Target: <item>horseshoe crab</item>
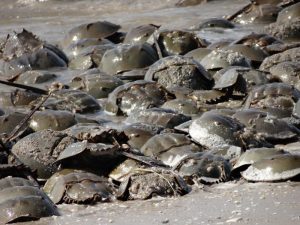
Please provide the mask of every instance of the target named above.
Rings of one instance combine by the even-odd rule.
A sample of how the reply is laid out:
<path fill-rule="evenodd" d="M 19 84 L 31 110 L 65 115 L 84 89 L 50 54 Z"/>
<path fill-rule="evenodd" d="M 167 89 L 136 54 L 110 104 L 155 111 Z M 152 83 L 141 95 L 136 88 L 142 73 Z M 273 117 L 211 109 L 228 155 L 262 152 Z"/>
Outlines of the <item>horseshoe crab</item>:
<path fill-rule="evenodd" d="M 270 68 L 270 72 L 273 76 L 277 78 L 283 82 L 293 86 L 298 89 L 300 89 L 300 84 L 299 80 L 300 74 L 300 62 L 296 62 L 286 61 L 273 66 Z"/>
<path fill-rule="evenodd" d="M 225 19 L 219 18 L 209 18 L 211 19 L 207 19 L 201 22 L 199 25 L 193 26 L 193 29 L 200 30 L 214 29 L 218 28 L 225 29 L 230 29 L 235 28 L 235 25 L 231 22 Z"/>
<path fill-rule="evenodd" d="M 110 75 L 114 75 L 122 72 L 140 68 L 148 67 L 156 61 L 157 61 L 158 57 L 155 51 L 150 44 L 145 43 L 143 44 L 125 44 L 119 45 L 112 49 L 105 52 L 103 56 L 99 67 L 106 73 Z"/>
<path fill-rule="evenodd" d="M 62 168 L 70 168 L 87 170 L 100 175 L 107 175 L 119 164 L 126 159 L 119 153 L 123 150 L 117 145 L 106 144 L 100 143 L 88 143 L 85 139 L 84 141 L 78 142 L 71 144 L 64 149 L 60 154 L 56 161 L 55 160 L 55 165 L 60 164 Z"/>
<path fill-rule="evenodd" d="M 99 38 L 97 39 L 107 38 L 112 35 L 116 32 L 121 28 L 120 26 L 107 21 L 96 21 L 98 22 L 94 22 L 86 24 L 82 24 L 73 28 L 68 32 L 63 41 L 62 44 L 65 47 L 73 43 L 85 38 Z"/>
<path fill-rule="evenodd" d="M 268 57 L 262 62 L 259 69 L 263 71 L 269 72 L 270 68 L 275 65 L 283 62 L 290 61 L 295 62 L 299 62 L 300 60 L 300 47 L 296 47 L 296 48 L 289 49 L 281 53 L 278 53 Z"/>
<path fill-rule="evenodd" d="M 243 55 L 248 59 L 249 59 L 252 66 L 256 68 L 260 67 L 259 66 L 265 58 L 269 56 L 269 54 L 265 51 L 260 48 L 241 44 L 232 44 L 228 46 L 226 46 L 222 49 L 227 50 L 233 50 L 231 51 L 237 52 Z"/>
<path fill-rule="evenodd" d="M 42 217 L 47 217 L 55 215 L 58 217 L 59 213 L 56 207 L 50 199 L 46 195 L 46 194 L 37 187 L 36 187 L 29 181 L 25 179 L 21 178 L 8 177 L 0 180 L 1 191 L 0 192 L 1 199 L 0 204 L 0 215 L 1 223 L 5 224 L 10 223 L 22 222 L 27 221 L 36 220 Z"/>
<path fill-rule="evenodd" d="M 145 80 L 153 81 L 154 80 L 168 89 L 177 86 L 184 87 L 196 90 L 202 89 L 206 90 L 211 88 L 213 81 L 211 77 L 205 69 L 196 61 L 191 58 L 186 57 L 182 56 L 170 56 L 161 59 L 149 67 L 149 68 L 145 76 Z"/>
<path fill-rule="evenodd" d="M 153 24 L 146 24 L 148 25 L 143 25 L 135 27 L 129 30 L 126 35 L 123 43 L 134 44 L 142 44 L 146 42 L 151 36 L 154 32 L 156 30 L 161 27 Z"/>
<path fill-rule="evenodd" d="M 257 70 L 244 67 L 232 66 L 234 67 L 228 67 L 218 71 L 214 74 L 215 86 L 217 85 L 224 88 L 227 84 L 228 87 L 233 85 L 238 87 L 235 88 L 245 93 L 245 89 L 247 92 L 252 91 L 253 87 L 262 85 L 266 84 L 270 82 L 270 77 L 268 73 Z M 241 87 L 238 86 L 238 78 L 240 75 L 246 82 L 246 86 L 244 82 L 240 83 Z M 228 80 L 224 83 L 222 83 L 226 80 Z"/>
<path fill-rule="evenodd" d="M 241 44 L 254 47 L 258 47 L 262 49 L 266 49 L 267 46 L 275 44 L 280 44 L 284 43 L 280 40 L 270 35 L 263 33 L 251 33 L 251 34 L 243 36 L 242 38 L 238 39 L 231 44 Z"/>
<path fill-rule="evenodd" d="M 227 116 L 222 115 L 212 112 L 205 112 L 200 118 L 193 120 L 189 128 L 189 133 L 193 140 L 209 148 L 218 148 L 231 145 L 242 146 L 241 133 L 244 126 L 237 121 Z"/>
<path fill-rule="evenodd" d="M 39 98 L 42 95 L 34 93 L 30 91 L 26 91 L 18 89 L 14 89 L 14 90 L 6 92 L 0 92 L 0 105 L 3 107 L 14 106 L 26 106 L 31 102 Z"/>
<path fill-rule="evenodd" d="M 196 103 L 190 100 L 178 99 L 173 99 L 175 100 L 170 100 L 164 103 L 161 107 L 161 108 L 170 109 L 182 114 L 189 115 L 197 114 L 199 112 L 199 108 L 198 110 Z"/>
<path fill-rule="evenodd" d="M 33 170 L 37 171 L 38 178 L 42 179 L 46 179 L 50 177 L 57 170 L 57 166 L 53 164 L 60 154 L 67 146 L 75 141 L 74 139 L 58 131 L 46 130 L 42 130 L 28 135 L 20 140 L 12 147 L 12 151 L 22 162 Z"/>
<path fill-rule="evenodd" d="M 218 49 L 220 50 L 214 50 L 203 58 L 200 63 L 204 66 L 204 68 L 211 72 L 219 70 L 230 66 L 234 66 L 251 67 L 249 59 L 247 58 L 243 55 L 237 52 L 230 50 Z"/>
<path fill-rule="evenodd" d="M 8 111 L 4 113 L 6 114 L 0 116 L 0 136 L 3 137 L 9 134 L 10 134 L 17 125 L 25 118 L 26 114 L 18 112 L 10 111 Z"/>
<path fill-rule="evenodd" d="M 149 81 L 137 80 L 139 81 L 130 82 L 125 84 L 118 87 L 112 92 L 109 95 L 107 103 L 105 109 L 109 112 L 116 114 L 122 114 L 129 115 L 136 111 L 140 111 L 151 107 L 160 106 L 168 99 L 172 97 L 162 86 L 154 82 Z"/>
<path fill-rule="evenodd" d="M 290 21 L 279 23 L 275 23 L 271 24 L 265 28 L 266 32 L 276 37 L 288 42 L 296 42 L 300 40 L 299 36 L 300 34 L 300 19 L 299 17 Z"/>
<path fill-rule="evenodd" d="M 193 50 L 192 50 L 185 54 L 184 56 L 188 57 L 192 57 L 192 58 L 200 63 L 201 60 L 208 54 L 213 50 L 206 48 L 198 48 Z"/>
<path fill-rule="evenodd" d="M 29 123 L 29 127 L 36 131 L 47 129 L 51 129 L 56 131 L 60 131 L 65 129 L 75 124 L 76 124 L 75 116 L 70 112 L 66 111 L 48 110 L 43 110 L 45 111 L 41 111 L 35 112 L 35 113 L 32 117 Z"/>
<path fill-rule="evenodd" d="M 155 196 L 160 196 L 164 197 L 180 195 L 184 195 L 190 191 L 188 187 L 182 178 L 178 175 L 171 171 L 154 168 L 148 169 L 137 169 L 128 176 L 126 180 L 122 182 L 120 186 L 117 194 L 117 198 L 124 200 L 131 199 L 129 200 L 138 199 L 149 199 Z"/>
<path fill-rule="evenodd" d="M 231 172 L 231 174 L 235 174 L 238 172 L 243 171 L 247 168 L 252 164 L 259 161 L 260 160 L 271 157 L 276 155 L 287 154 L 289 154 L 288 153 L 280 149 L 272 148 L 251 148 L 253 149 L 249 149 L 241 155 L 235 164 Z"/>
<path fill-rule="evenodd" d="M 145 155 L 160 160 L 167 165 L 174 166 L 180 160 L 190 153 L 202 151 L 201 147 L 200 147 L 195 144 L 191 142 L 192 141 L 183 134 L 169 133 L 162 134 L 158 134 L 152 137 L 145 143 L 141 149 L 141 152 Z"/>
<path fill-rule="evenodd" d="M 148 124 L 138 123 L 133 123 L 135 124 L 130 124 L 125 126 L 122 130 L 128 138 L 129 139 L 127 143 L 133 148 L 138 149 L 140 149 L 150 138 L 159 133 L 163 131 L 163 127 Z"/>
<path fill-rule="evenodd" d="M 277 16 L 280 9 L 281 8 L 276 5 L 272 4 L 265 4 L 261 3 L 259 4 L 251 2 L 253 3 L 251 4 L 250 4 L 243 10 L 238 14 L 235 17 L 232 21 L 236 23 L 244 24 L 261 23 L 268 23 L 276 21 Z"/>
<path fill-rule="evenodd" d="M 97 202 L 107 202 L 113 200 L 113 195 L 114 191 L 112 185 L 108 182 L 107 178 L 97 176 L 97 175 L 83 171 L 75 170 L 70 170 L 66 169 L 55 173 L 49 178 L 44 186 L 44 190 L 50 198 L 55 204 L 66 203 L 89 204 L 94 204 Z"/>
<path fill-rule="evenodd" d="M 191 119 L 189 118 L 191 117 L 181 114 L 175 112 L 175 111 L 167 109 L 157 108 L 152 108 L 148 109 L 130 114 L 128 118 L 124 122 L 131 123 L 137 123 L 137 122 L 149 124 L 162 126 L 165 128 L 173 128 L 178 125 Z"/>
<path fill-rule="evenodd" d="M 18 76 L 16 83 L 19 83 L 27 85 L 33 84 L 37 84 L 48 83 L 55 81 L 55 80 L 57 77 L 58 76 L 54 73 L 48 71 L 38 70 L 29 70 L 31 71 L 27 71 Z"/>
<path fill-rule="evenodd" d="M 248 169 L 241 173 L 244 178 L 249 181 L 260 182 L 271 182 L 282 181 L 292 179 L 296 177 L 300 174 L 300 155 L 284 154 L 282 155 L 276 155 L 269 158 L 263 159 L 256 162 L 251 165 Z"/>
<path fill-rule="evenodd" d="M 51 45 L 47 44 L 40 40 L 33 34 L 24 29 L 19 33 L 15 33 L 12 35 L 8 35 L 2 50 L 3 64 L 2 62 L 0 70 L 3 76 L 7 79 L 14 79 L 20 74 L 29 70 L 46 69 L 56 67 L 67 67 L 67 59 L 63 52 L 62 52 L 57 48 Z"/>
<path fill-rule="evenodd" d="M 296 89 L 292 86 L 284 83 L 269 83 L 271 84 L 266 84 L 255 88 L 251 91 L 247 100 L 245 104 L 246 108 L 256 108 L 268 112 L 273 115 L 281 118 L 284 117 L 289 117 L 292 113 L 292 111 L 296 101 L 300 98 L 300 91 Z"/>
<path fill-rule="evenodd" d="M 227 160 L 222 157 L 207 153 L 194 153 L 187 156 L 180 161 L 177 165 L 173 167 L 173 170 L 177 171 L 186 181 L 189 184 L 212 183 L 229 181 L 231 169 L 231 166 Z"/>
<path fill-rule="evenodd" d="M 101 109 L 101 107 L 95 98 L 88 94 L 79 90 L 73 90 L 64 89 L 53 92 L 51 96 L 47 99 L 42 108 L 56 110 L 65 110 L 70 111 L 74 113 L 88 113 L 97 111 Z M 36 102 L 32 102 L 33 105 Z"/>
<path fill-rule="evenodd" d="M 183 55 L 192 50 L 198 48 L 202 47 L 206 47 L 209 43 L 205 40 L 197 37 L 194 33 L 185 31 L 177 30 L 163 30 L 158 33 L 157 42 L 162 52 L 163 57 L 164 56 L 177 55 Z"/>
<path fill-rule="evenodd" d="M 118 78 L 117 77 L 108 75 L 100 72 L 98 73 L 94 72 L 96 73 L 88 74 L 82 74 L 73 78 L 71 82 L 68 85 L 73 89 L 81 90 L 87 92 L 87 93 L 95 98 L 105 98 L 117 87 L 123 84 L 123 81 Z"/>

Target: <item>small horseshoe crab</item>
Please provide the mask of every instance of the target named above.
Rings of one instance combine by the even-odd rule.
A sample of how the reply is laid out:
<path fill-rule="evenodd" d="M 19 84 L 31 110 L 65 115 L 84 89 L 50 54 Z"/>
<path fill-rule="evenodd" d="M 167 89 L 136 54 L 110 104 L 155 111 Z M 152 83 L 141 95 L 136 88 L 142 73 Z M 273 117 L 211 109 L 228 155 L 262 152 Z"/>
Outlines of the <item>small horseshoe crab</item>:
<path fill-rule="evenodd" d="M 162 134 L 158 134 L 149 139 L 143 146 L 140 151 L 145 155 L 160 160 L 167 165 L 173 166 L 178 163 L 178 161 L 185 157 L 185 156 L 194 152 L 199 152 L 203 150 L 201 147 L 191 142 L 191 140 L 183 134 L 169 133 L 164 133 Z"/>
<path fill-rule="evenodd" d="M 35 131 L 37 131 L 47 129 L 51 129 L 57 131 L 65 130 L 69 127 L 73 126 L 76 122 L 75 115 L 68 111 L 52 110 L 45 110 L 43 111 L 39 111 L 35 112 L 35 113 L 30 120 L 29 125 L 29 127 Z"/>
<path fill-rule="evenodd" d="M 115 114 L 121 114 L 129 115 L 136 111 L 141 111 L 153 107 L 157 107 L 161 106 L 164 102 L 173 97 L 167 90 L 160 85 L 154 82 L 150 81 L 138 80 L 139 81 L 130 82 L 125 84 L 118 87 L 112 92 L 109 95 L 107 103 L 105 107 L 106 111 Z"/>
<path fill-rule="evenodd" d="M 64 89 L 53 92 L 51 96 L 47 99 L 42 108 L 46 109 L 59 110 L 65 110 L 70 111 L 74 113 L 88 113 L 97 111 L 101 109 L 101 107 L 95 98 L 88 94 L 82 91 L 78 90 L 73 90 Z M 33 102 L 30 104 L 34 105 L 38 103 L 37 102 Z"/>
<path fill-rule="evenodd" d="M 41 95 L 30 91 L 26 91 L 18 89 L 14 89 L 14 90 L 2 92 L 0 92 L 0 106 L 3 107 L 14 106 L 12 107 L 22 106 L 26 106 L 33 101 L 39 98 Z"/>
<path fill-rule="evenodd" d="M 148 67 L 158 60 L 157 54 L 150 44 L 146 43 L 142 44 L 123 44 L 119 45 L 112 49 L 106 51 L 103 56 L 99 68 L 109 75 L 114 75 L 119 73 L 136 69 Z"/>
<path fill-rule="evenodd" d="M 126 125 L 125 127 L 121 129 L 125 134 L 128 138 L 128 142 L 127 142 L 132 148 L 136 149 L 140 149 L 150 138 L 159 133 L 162 132 L 164 128 L 160 126 L 151 125 L 149 124 L 138 123 L 134 123 L 132 124 Z"/>
<path fill-rule="evenodd" d="M 241 173 L 241 174 L 246 180 L 254 182 L 275 182 L 293 179 L 298 179 L 300 172 L 300 155 L 284 154 L 280 154 L 282 155 L 277 155 L 267 158 L 260 160 L 252 164 L 248 169 Z"/>
<path fill-rule="evenodd" d="M 174 111 L 169 109 L 155 108 L 151 108 L 149 109 L 148 109 L 130 114 L 130 116 L 124 121 L 127 123 L 137 123 L 137 122 L 155 125 L 162 126 L 165 128 L 173 128 L 178 125 L 187 121 L 192 117 L 177 113 Z"/>
<path fill-rule="evenodd" d="M 209 74 L 203 67 L 203 66 L 196 61 L 189 57 L 179 56 L 170 56 L 161 59 L 149 67 L 149 68 L 145 76 L 145 80 L 152 81 L 156 81 L 160 84 L 167 88 L 167 89 L 176 86 L 184 87 L 189 88 L 196 90 L 206 90 L 211 89 L 213 82 L 212 78 Z"/>
<path fill-rule="evenodd" d="M 178 164 L 173 167 L 173 170 L 177 171 L 186 181 L 188 184 L 192 184 L 199 185 L 200 183 L 204 183 L 208 184 L 228 181 L 230 177 L 231 167 L 230 163 L 222 157 L 207 153 L 199 152 L 201 153 L 196 153 L 188 155 L 181 160 Z"/>
<path fill-rule="evenodd" d="M 0 194 L 1 198 L 0 203 L 0 219 L 2 224 L 21 222 L 36 220 L 42 217 L 58 216 L 59 212 L 53 202 L 49 199 L 45 193 L 28 180 L 22 178 L 8 177 L 0 180 Z"/>
<path fill-rule="evenodd" d="M 163 30 L 158 33 L 157 42 L 161 50 L 164 57 L 166 56 L 175 55 L 183 55 L 192 50 L 195 49 L 202 47 L 202 48 L 207 46 L 208 42 L 205 40 L 198 37 L 194 33 L 185 31 L 177 30 Z"/>
<path fill-rule="evenodd" d="M 192 27 L 192 29 L 199 30 L 206 30 L 223 29 L 230 29 L 235 28 L 235 25 L 231 22 L 225 19 L 219 18 L 210 18 L 205 20 L 204 20 L 199 24 L 195 26 Z"/>
<path fill-rule="evenodd" d="M 101 38 L 99 39 L 107 38 L 115 33 L 121 28 L 120 26 L 107 21 L 96 21 L 98 22 L 94 22 L 86 24 L 82 24 L 73 28 L 68 32 L 63 41 L 63 46 L 66 47 L 72 43 L 74 43 L 82 39 L 87 38 Z"/>
<path fill-rule="evenodd" d="M 113 200 L 113 196 L 114 190 L 112 186 L 109 182 L 107 178 L 101 177 L 94 174 L 83 171 L 75 170 L 64 169 L 54 174 L 48 179 L 43 188 L 46 193 L 55 204 L 65 203 L 90 204 L 94 204 L 98 202 L 108 202 Z"/>
<path fill-rule="evenodd" d="M 8 35 L 2 50 L 3 63 L 1 64 L 0 73 L 7 79 L 14 79 L 20 74 L 29 70 L 33 70 L 46 69 L 57 67 L 67 67 L 67 58 L 62 51 L 55 47 L 40 40 L 33 34 L 24 29 L 21 33 L 15 33 L 12 35 Z"/>
<path fill-rule="evenodd" d="M 129 200 L 140 199 L 149 199 L 156 196 L 168 197 L 169 196 L 175 196 L 187 194 L 190 190 L 184 180 L 178 175 L 172 171 L 163 169 L 155 168 L 149 168 L 145 169 L 139 168 L 141 169 L 136 169 L 128 175 L 128 176 L 121 184 L 118 191 L 117 196 L 118 199 L 124 200 L 131 199 Z"/>
<path fill-rule="evenodd" d="M 106 98 L 114 89 L 123 84 L 123 81 L 118 78 L 117 77 L 108 75 L 99 71 L 99 73 L 95 71 L 95 73 L 87 74 L 85 73 L 75 77 L 72 80 L 68 85 L 71 88 L 76 90 L 80 90 L 84 91 L 95 98 L 99 99 L 100 98 Z"/>
<path fill-rule="evenodd" d="M 268 83 L 270 84 L 265 84 L 257 87 L 252 90 L 249 94 L 247 99 L 245 103 L 245 108 L 254 108 L 259 109 L 263 111 L 269 112 L 270 114 L 280 118 L 285 117 L 290 117 L 292 113 L 295 103 L 299 100 L 300 96 L 300 91 L 292 86 L 284 83 Z"/>
<path fill-rule="evenodd" d="M 142 44 L 148 41 L 148 40 L 154 32 L 156 30 L 161 27 L 153 24 L 146 24 L 148 25 L 143 25 L 135 27 L 129 30 L 126 35 L 123 43 L 136 44 Z"/>

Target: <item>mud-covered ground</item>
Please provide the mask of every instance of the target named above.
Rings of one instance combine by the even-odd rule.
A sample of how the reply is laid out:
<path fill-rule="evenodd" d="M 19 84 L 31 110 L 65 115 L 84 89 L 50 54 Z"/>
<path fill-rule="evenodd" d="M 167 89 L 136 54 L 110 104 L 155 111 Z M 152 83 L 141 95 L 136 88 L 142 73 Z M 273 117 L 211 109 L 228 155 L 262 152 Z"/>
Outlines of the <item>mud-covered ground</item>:
<path fill-rule="evenodd" d="M 240 181 L 238 182 L 230 182 L 218 184 L 211 186 L 206 186 L 182 197 L 170 198 L 159 198 L 143 201 L 133 201 L 109 203 L 104 203 L 93 206 L 89 206 L 65 205 L 59 206 L 63 214 L 62 216 L 53 218 L 44 218 L 36 222 L 25 223 L 22 225 L 97 225 L 113 224 L 120 225 L 138 225 L 142 224 L 146 225 L 167 224 L 176 225 L 207 224 L 246 224 L 253 225 L 255 224 L 264 225 L 268 224 L 273 225 L 287 225 L 300 224 L 300 204 L 299 200 L 300 192 L 300 182 L 270 183 L 249 183 Z"/>

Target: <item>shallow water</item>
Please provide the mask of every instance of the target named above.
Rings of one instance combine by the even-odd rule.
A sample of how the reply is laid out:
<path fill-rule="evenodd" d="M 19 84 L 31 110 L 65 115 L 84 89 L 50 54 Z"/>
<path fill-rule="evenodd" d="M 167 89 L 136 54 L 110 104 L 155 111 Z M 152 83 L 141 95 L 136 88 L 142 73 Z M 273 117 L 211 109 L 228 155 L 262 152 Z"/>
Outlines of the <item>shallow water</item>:
<path fill-rule="evenodd" d="M 43 39 L 53 43 L 58 43 L 69 29 L 79 24 L 100 20 L 106 20 L 122 25 L 122 31 L 126 31 L 131 27 L 143 24 L 152 23 L 163 26 L 161 28 L 188 28 L 199 23 L 201 20 L 214 17 L 220 17 L 231 14 L 249 2 L 246 0 L 218 0 L 196 6 L 180 8 L 173 6 L 178 0 L 115 0 L 51 0 L 39 2 L 36 0 L 0 0 L 0 37 L 15 30 L 20 31 L 23 27 L 33 32 Z M 232 31 L 227 31 L 223 34 L 207 32 L 198 34 L 201 36 L 211 40 L 215 40 L 223 37 L 227 38 L 238 37 L 250 32 L 254 27 L 238 28 Z"/>

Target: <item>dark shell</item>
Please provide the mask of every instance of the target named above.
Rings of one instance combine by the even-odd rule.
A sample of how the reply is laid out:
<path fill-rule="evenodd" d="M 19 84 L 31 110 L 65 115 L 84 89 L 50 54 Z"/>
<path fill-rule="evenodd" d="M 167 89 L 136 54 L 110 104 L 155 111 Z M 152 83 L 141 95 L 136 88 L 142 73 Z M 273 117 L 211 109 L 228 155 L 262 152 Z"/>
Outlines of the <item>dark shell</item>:
<path fill-rule="evenodd" d="M 99 143 L 88 143 L 86 140 L 81 142 L 77 142 L 69 145 L 61 152 L 59 156 L 55 162 L 55 165 L 61 164 L 62 168 L 68 168 L 81 169 L 93 172 L 100 175 L 107 175 L 119 164 L 126 159 L 119 153 L 122 151 L 118 145 L 114 145 Z"/>
<path fill-rule="evenodd" d="M 203 21 L 198 25 L 197 25 L 193 28 L 199 30 L 205 29 L 224 28 L 230 29 L 235 28 L 235 25 L 231 22 L 225 19 L 219 18 L 210 18 L 212 19 L 207 19 Z"/>
<path fill-rule="evenodd" d="M 175 86 L 190 88 L 196 90 L 202 89 L 206 90 L 211 88 L 213 82 L 211 77 L 207 71 L 203 67 L 203 66 L 196 61 L 191 58 L 182 56 L 170 56 L 161 59 L 152 65 L 147 72 L 145 76 L 145 80 L 156 81 L 160 84 L 167 88 L 171 88 Z"/>
<path fill-rule="evenodd" d="M 163 56 L 178 55 L 183 55 L 192 50 L 201 47 L 206 47 L 208 43 L 203 39 L 198 38 L 195 34 L 190 32 L 178 30 L 163 30 L 165 31 L 160 31 L 157 38 L 157 42 L 162 52 Z"/>

